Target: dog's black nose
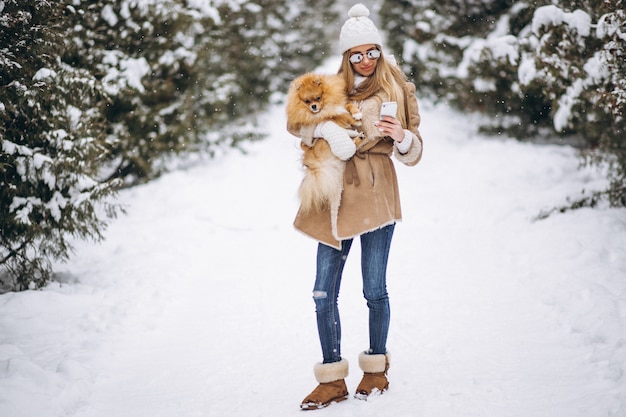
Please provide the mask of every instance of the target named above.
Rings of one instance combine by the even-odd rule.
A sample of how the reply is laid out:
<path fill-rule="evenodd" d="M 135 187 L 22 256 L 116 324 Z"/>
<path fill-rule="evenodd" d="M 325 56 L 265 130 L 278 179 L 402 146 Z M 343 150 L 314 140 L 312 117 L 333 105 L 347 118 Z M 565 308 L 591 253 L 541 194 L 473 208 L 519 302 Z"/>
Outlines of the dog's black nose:
<path fill-rule="evenodd" d="M 316 110 L 318 109 L 318 105 L 316 104 L 312 104 L 314 105 L 311 105 L 312 110 Z"/>

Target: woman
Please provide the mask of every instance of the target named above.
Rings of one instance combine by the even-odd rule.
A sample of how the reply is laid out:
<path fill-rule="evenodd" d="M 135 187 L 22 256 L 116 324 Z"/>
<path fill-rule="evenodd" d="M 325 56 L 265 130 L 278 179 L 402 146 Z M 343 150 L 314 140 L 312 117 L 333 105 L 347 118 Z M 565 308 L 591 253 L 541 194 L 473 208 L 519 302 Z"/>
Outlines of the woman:
<path fill-rule="evenodd" d="M 340 47 L 343 58 L 339 72 L 346 80 L 348 96 L 362 111 L 362 131 L 365 137 L 357 149 L 347 132 L 332 122 L 326 122 L 315 127 L 304 127 L 297 131 L 288 124 L 287 129 L 310 147 L 318 137 L 327 140 L 334 154 L 346 162 L 341 201 L 330 207 L 339 207 L 333 214 L 331 210 L 298 212 L 294 224 L 297 229 L 319 241 L 317 256 L 317 274 L 313 292 L 323 361 L 314 365 L 314 373 L 319 385 L 301 403 L 302 409 L 317 409 L 348 398 L 348 392 L 345 382 L 348 372 L 348 361 L 341 356 L 341 329 L 337 303 L 343 268 L 354 238 L 361 237 L 363 292 L 369 311 L 369 349 L 359 354 L 359 364 L 364 374 L 356 390 L 356 398 L 363 398 L 373 394 L 380 394 L 388 389 L 389 354 L 386 345 L 390 319 L 389 301 L 386 286 L 386 268 L 395 222 L 402 220 L 397 179 L 391 156 L 408 166 L 417 165 L 422 155 L 422 140 L 418 131 L 420 119 L 414 85 L 408 81 L 399 68 L 382 53 L 382 37 L 369 17 L 369 10 L 360 3 L 350 8 L 349 18 L 342 27 L 340 35 Z M 380 117 L 381 102 L 394 101 L 398 103 L 397 117 Z"/>

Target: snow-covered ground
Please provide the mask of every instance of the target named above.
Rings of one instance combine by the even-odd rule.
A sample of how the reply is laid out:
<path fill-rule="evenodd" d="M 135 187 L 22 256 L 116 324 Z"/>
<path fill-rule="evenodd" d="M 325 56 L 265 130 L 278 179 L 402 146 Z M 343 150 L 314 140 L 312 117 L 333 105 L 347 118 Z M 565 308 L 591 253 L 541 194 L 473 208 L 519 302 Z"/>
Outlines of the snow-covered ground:
<path fill-rule="evenodd" d="M 299 402 L 316 385 L 311 367 L 321 359 L 312 298 L 316 244 L 292 229 L 300 173 L 297 140 L 286 133 L 282 106 L 266 112 L 262 124 L 271 130 L 268 139 L 248 146 L 248 155 L 233 153 L 187 170 L 174 172 L 146 185 L 123 191 L 119 197 L 129 212 L 112 223 L 102 244 L 79 242 L 71 262 L 58 266 L 58 280 L 42 290 L 0 295 L 0 417 L 193 417 L 254 416 L 283 417 L 299 415 Z M 583 209 L 533 221 L 538 212 L 564 202 L 566 196 L 603 186 L 605 180 L 593 170 L 579 170 L 575 151 L 566 147 L 540 146 L 480 136 L 474 120 L 442 106 L 422 105 L 425 157 L 416 168 L 397 165 L 405 220 L 396 227 L 389 269 L 389 288 L 392 306 L 390 391 L 369 401 L 349 400 L 316 412 L 315 416 L 472 417 L 599 417 L 626 416 L 626 209 Z M 352 365 L 348 385 L 353 391 L 360 378 L 356 355 L 367 347 L 367 311 L 360 289 L 359 244 L 355 243 L 346 268 L 340 302 L 343 326 L 343 354 Z"/>

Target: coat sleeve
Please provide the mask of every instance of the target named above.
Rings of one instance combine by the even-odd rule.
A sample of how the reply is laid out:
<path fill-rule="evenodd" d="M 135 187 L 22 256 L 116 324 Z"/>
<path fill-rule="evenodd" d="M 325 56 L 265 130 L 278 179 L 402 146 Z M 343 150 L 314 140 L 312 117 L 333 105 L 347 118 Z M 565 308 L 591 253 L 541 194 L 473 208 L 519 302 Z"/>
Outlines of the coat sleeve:
<path fill-rule="evenodd" d="M 394 145 L 394 154 L 397 160 L 408 166 L 414 166 L 421 160 L 423 147 L 423 141 L 418 128 L 420 124 L 421 120 L 419 112 L 419 107 L 415 93 L 416 88 L 414 84 L 410 82 L 407 82 L 405 91 L 407 115 L 408 117 L 408 129 L 413 135 L 412 143 L 407 153 L 402 154 L 398 150 L 396 145 Z"/>

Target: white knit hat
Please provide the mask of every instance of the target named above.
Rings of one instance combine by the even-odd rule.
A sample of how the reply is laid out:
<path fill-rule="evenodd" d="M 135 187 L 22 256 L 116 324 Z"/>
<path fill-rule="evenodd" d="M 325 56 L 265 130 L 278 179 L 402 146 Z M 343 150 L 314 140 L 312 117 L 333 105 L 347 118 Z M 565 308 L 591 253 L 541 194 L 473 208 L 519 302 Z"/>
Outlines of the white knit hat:
<path fill-rule="evenodd" d="M 368 9 L 365 5 L 358 3 L 351 7 L 348 13 L 350 17 L 344 24 L 341 29 L 339 43 L 341 54 L 356 46 L 367 44 L 374 44 L 382 46 L 382 39 L 375 25 L 368 17 L 370 13 Z"/>

